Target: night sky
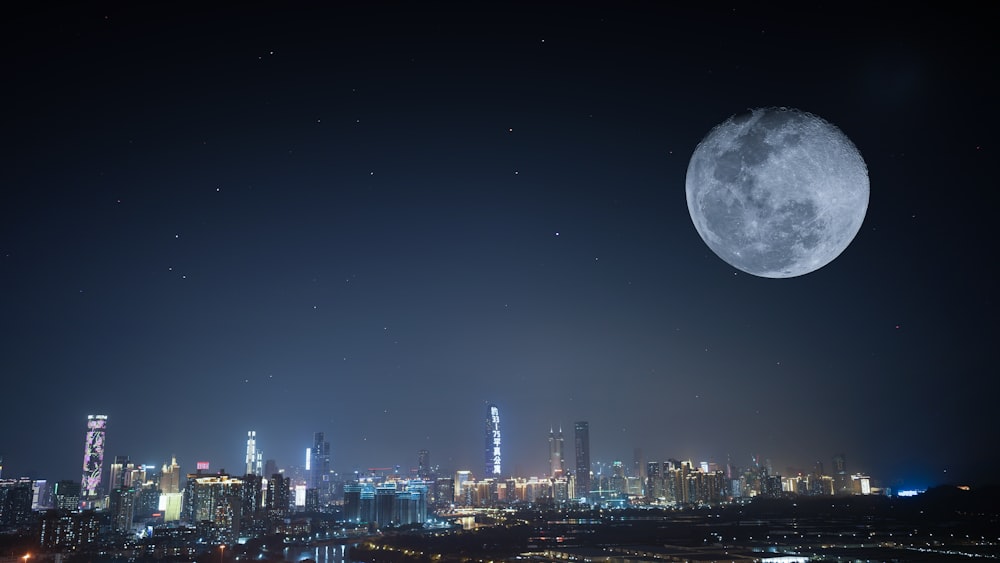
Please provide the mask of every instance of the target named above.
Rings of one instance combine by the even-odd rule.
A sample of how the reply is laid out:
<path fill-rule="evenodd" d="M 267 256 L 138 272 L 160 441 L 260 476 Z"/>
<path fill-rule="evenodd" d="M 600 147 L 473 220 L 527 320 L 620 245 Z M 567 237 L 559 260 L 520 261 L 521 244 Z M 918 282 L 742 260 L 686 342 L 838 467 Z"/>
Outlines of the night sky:
<path fill-rule="evenodd" d="M 994 413 L 996 378 L 996 62 L 985 13 L 900 10 L 887 15 L 843 6 L 678 8 L 669 3 L 399 5 L 360 3 L 321 10 L 275 4 L 272 8 L 87 7 L 7 14 L 3 25 L 3 142 L 0 172 L 0 447 L 5 477 L 80 478 L 86 415 L 108 414 L 106 461 L 117 454 L 159 467 L 174 453 L 185 472 L 200 460 L 242 474 L 246 431 L 256 429 L 259 448 L 282 467 L 301 465 L 314 431 L 326 431 L 337 471 L 399 465 L 407 472 L 425 447 L 440 469 L 482 471 L 486 403 L 500 406 L 507 474 L 540 475 L 547 471 L 549 428 L 563 426 L 571 465 L 573 421 L 589 420 L 593 461 L 676 458 L 746 465 L 757 455 L 783 474 L 844 453 L 849 467 L 893 487 L 989 481 L 1000 462 Z M 863 228 L 841 257 L 814 273 L 792 279 L 763 279 L 735 270 L 712 253 L 692 226 L 684 191 L 688 159 L 714 125 L 748 108 L 797 107 L 836 124 L 857 146 L 868 166 L 872 195 Z"/>

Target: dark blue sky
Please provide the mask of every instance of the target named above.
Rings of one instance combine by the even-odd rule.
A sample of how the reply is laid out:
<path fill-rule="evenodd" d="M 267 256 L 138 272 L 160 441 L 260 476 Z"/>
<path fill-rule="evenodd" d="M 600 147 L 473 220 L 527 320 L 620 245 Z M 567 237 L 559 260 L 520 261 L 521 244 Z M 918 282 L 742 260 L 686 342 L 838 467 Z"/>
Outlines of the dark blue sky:
<path fill-rule="evenodd" d="M 904 11 L 886 15 L 837 7 L 823 13 L 735 8 L 681 9 L 658 3 L 559 5 L 474 4 L 459 9 L 367 4 L 365 8 L 126 9 L 105 7 L 14 14 L 3 23 L 5 64 L 0 214 L 0 350 L 4 475 L 79 478 L 86 414 L 109 414 L 108 453 L 159 465 L 175 454 L 186 471 L 198 460 L 240 470 L 246 430 L 256 429 L 259 447 L 282 466 L 299 464 L 315 430 L 326 431 L 337 470 L 413 464 L 421 447 L 444 469 L 480 469 L 485 403 L 499 404 L 506 441 L 506 471 L 539 475 L 546 469 L 548 428 L 590 420 L 593 461 L 631 460 L 637 446 L 649 460 L 675 458 L 749 464 L 752 455 L 771 459 L 781 472 L 845 453 L 850 469 L 868 472 L 888 485 L 990 479 L 998 460 L 990 423 L 996 279 L 989 261 L 994 254 L 996 91 L 984 14 Z M 790 106 L 814 113 L 838 126 L 858 147 L 870 170 L 871 200 L 863 229 L 842 256 L 815 273 L 788 280 L 759 279 L 734 270 L 709 251 L 692 226 L 683 194 L 687 160 L 711 127 L 736 113 L 761 106 Z"/>

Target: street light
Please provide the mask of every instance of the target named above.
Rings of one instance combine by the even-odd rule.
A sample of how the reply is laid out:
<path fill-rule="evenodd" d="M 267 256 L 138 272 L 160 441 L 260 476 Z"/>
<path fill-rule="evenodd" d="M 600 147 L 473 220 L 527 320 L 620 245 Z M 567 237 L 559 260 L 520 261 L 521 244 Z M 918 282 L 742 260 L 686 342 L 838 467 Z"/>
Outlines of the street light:
<path fill-rule="evenodd" d="M 30 557 L 30 553 L 26 553 L 26 554 L 22 556 L 23 562 L 26 563 L 27 563 L 27 561 Z"/>
<path fill-rule="evenodd" d="M 224 543 L 219 546 L 220 550 L 220 563 L 223 563 L 223 559 L 225 547 L 226 547 Z"/>

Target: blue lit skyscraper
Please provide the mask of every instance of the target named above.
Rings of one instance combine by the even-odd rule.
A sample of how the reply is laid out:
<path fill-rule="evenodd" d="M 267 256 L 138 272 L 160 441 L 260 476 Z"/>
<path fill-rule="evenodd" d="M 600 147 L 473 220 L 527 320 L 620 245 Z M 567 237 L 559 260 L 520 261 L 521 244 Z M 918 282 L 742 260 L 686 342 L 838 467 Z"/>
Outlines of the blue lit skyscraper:
<path fill-rule="evenodd" d="M 484 478 L 499 478 L 501 475 L 501 440 L 499 412 L 496 404 L 489 404 L 487 408 L 487 415 L 485 423 L 485 467 Z"/>

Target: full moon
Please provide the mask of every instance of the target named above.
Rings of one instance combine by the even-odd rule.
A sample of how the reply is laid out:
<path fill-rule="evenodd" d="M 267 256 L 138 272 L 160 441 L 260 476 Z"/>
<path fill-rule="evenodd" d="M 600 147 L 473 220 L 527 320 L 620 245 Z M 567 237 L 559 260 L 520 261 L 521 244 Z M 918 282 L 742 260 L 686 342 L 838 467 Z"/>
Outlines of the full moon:
<path fill-rule="evenodd" d="M 765 108 L 731 118 L 715 127 L 696 148 L 689 163 L 686 179 L 686 193 L 689 212 L 699 234 L 712 251 L 729 264 L 747 273 L 767 278 L 788 278 L 810 273 L 828 264 L 843 252 L 859 231 L 866 213 L 869 197 L 869 182 L 866 165 L 853 143 L 834 125 L 810 113 L 788 108 Z"/>

